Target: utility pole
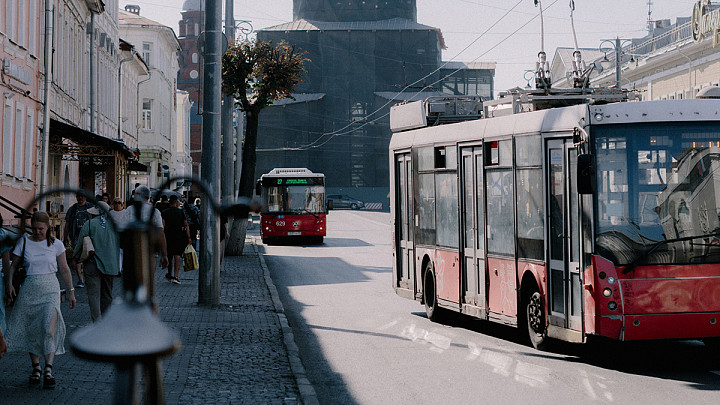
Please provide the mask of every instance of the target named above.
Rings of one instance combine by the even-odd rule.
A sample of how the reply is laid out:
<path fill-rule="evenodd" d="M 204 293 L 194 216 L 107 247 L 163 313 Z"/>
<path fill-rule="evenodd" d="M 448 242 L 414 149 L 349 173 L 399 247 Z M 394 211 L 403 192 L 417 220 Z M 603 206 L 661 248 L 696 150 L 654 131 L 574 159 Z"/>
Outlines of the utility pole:
<path fill-rule="evenodd" d="M 233 122 L 234 100 L 233 96 L 223 95 L 222 114 L 222 178 L 221 182 L 222 194 L 222 202 L 227 205 L 234 199 L 235 181 L 233 160 L 235 155 L 234 151 L 235 135 L 233 128 Z M 225 0 L 225 35 L 229 43 L 234 43 L 235 39 L 234 14 L 234 9 L 233 0 Z"/>
<path fill-rule="evenodd" d="M 210 204 L 206 201 L 202 204 L 201 217 L 202 225 L 200 247 L 200 262 L 198 291 L 199 295 L 198 303 L 202 305 L 219 305 L 219 281 L 220 265 L 219 222 L 218 217 L 210 206 L 217 205 L 220 194 L 220 141 L 221 119 L 220 113 L 221 107 L 221 78 L 222 34 L 221 29 L 222 5 L 221 0 L 206 0 L 206 11 L 203 54 L 203 90 L 202 137 L 201 178 L 207 186 L 209 192 L 204 195 L 204 199 L 213 199 L 215 204 Z"/>

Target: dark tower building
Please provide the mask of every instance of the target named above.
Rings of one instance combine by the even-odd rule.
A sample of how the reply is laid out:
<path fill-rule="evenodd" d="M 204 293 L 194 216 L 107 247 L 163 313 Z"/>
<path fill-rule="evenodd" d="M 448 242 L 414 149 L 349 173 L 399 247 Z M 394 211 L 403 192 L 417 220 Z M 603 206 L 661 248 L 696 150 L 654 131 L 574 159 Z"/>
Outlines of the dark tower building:
<path fill-rule="evenodd" d="M 190 140 L 191 154 L 194 175 L 198 175 L 201 158 L 202 125 L 201 106 L 202 97 L 201 80 L 202 76 L 201 67 L 201 55 L 198 46 L 198 39 L 204 27 L 204 19 L 205 15 L 204 0 L 185 0 L 181 11 L 182 19 L 179 23 L 179 40 L 182 50 L 180 54 L 180 69 L 178 75 L 177 85 L 178 89 L 187 91 L 193 104 L 190 119 Z"/>
<path fill-rule="evenodd" d="M 257 177 L 275 167 L 305 167 L 326 175 L 328 193 L 346 193 L 365 201 L 386 203 L 389 189 L 388 148 L 391 132 L 389 128 L 389 108 L 400 101 L 425 99 L 429 96 L 458 93 L 491 97 L 495 64 L 461 64 L 441 70 L 441 51 L 444 47 L 444 40 L 439 29 L 417 23 L 416 0 L 294 0 L 294 21 L 258 31 L 258 37 L 266 41 L 286 41 L 307 54 L 306 75 L 294 94 L 295 100 L 282 100 L 261 112 L 258 139 Z"/>
<path fill-rule="evenodd" d="M 293 0 L 293 20 L 302 19 L 316 21 L 348 22 L 353 21 L 374 21 L 387 20 L 395 18 L 402 18 L 416 22 L 417 9 L 415 0 L 369 0 L 359 1 L 315 0 Z"/>

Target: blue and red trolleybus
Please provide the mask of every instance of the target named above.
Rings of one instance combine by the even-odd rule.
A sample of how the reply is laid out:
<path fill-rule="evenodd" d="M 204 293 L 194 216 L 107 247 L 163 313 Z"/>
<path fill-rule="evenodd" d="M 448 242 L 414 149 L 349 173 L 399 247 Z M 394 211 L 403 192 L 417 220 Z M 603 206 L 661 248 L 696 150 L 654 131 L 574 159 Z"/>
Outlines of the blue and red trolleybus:
<path fill-rule="evenodd" d="M 315 173 L 305 168 L 276 168 L 261 176 L 256 185 L 256 193 L 260 196 L 263 208 L 261 212 L 261 235 L 263 243 L 270 243 L 280 238 L 303 238 L 321 244 L 326 233 L 325 175 L 319 173 Z"/>

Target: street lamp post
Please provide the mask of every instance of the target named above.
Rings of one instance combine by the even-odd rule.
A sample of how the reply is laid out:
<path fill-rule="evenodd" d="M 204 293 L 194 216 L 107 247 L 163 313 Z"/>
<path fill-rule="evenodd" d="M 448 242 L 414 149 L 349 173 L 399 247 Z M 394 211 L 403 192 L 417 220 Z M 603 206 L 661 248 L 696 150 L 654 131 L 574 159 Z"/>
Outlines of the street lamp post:
<path fill-rule="evenodd" d="M 616 40 L 602 40 L 602 41 L 598 49 L 603 52 L 608 52 L 614 48 L 615 53 L 616 81 L 616 88 L 621 89 L 621 59 L 622 49 L 623 45 L 633 42 L 629 39 L 621 39 L 616 37 Z M 601 62 L 601 66 L 602 66 L 604 70 L 610 67 L 611 62 L 607 59 L 606 55 Z M 603 44 L 609 44 L 610 46 L 603 48 Z"/>

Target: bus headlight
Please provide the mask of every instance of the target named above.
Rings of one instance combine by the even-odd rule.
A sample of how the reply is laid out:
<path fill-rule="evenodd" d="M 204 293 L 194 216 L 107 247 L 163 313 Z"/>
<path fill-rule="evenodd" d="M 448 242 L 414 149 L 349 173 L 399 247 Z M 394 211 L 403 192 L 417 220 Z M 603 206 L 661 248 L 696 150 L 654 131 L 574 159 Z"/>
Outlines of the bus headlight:
<path fill-rule="evenodd" d="M 612 311 L 615 311 L 617 308 L 617 303 L 614 301 L 612 301 L 608 303 L 608 309 Z"/>
<path fill-rule="evenodd" d="M 612 296 L 612 290 L 609 288 L 604 288 L 602 292 L 603 296 L 608 297 Z"/>
<path fill-rule="evenodd" d="M 616 280 L 615 278 L 611 276 L 611 277 L 608 278 L 607 282 L 612 285 L 613 284 L 614 284 Z"/>

